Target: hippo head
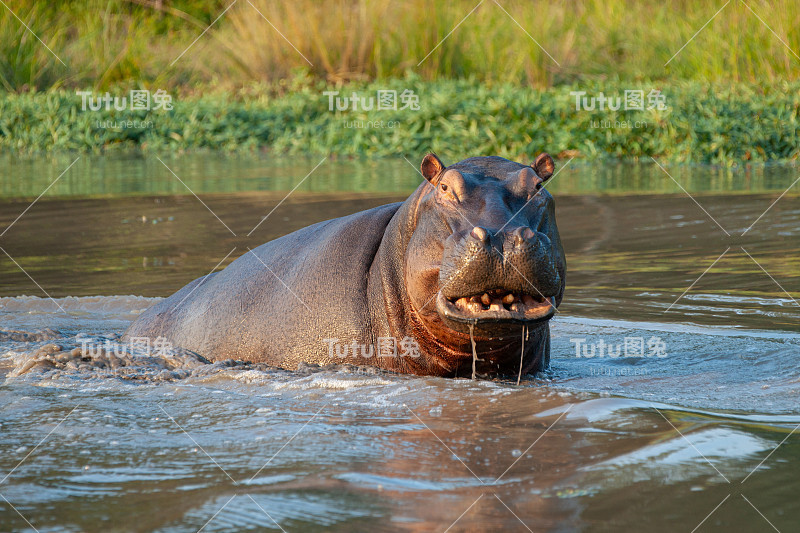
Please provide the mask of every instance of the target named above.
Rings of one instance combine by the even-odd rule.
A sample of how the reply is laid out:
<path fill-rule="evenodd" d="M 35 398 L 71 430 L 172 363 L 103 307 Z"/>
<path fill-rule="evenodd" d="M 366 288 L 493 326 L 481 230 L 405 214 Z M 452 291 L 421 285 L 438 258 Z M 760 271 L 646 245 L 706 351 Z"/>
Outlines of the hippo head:
<path fill-rule="evenodd" d="M 423 185 L 417 200 L 413 234 L 409 237 L 405 267 L 405 277 L 411 305 L 437 342 L 457 359 L 458 354 L 471 355 L 470 344 L 474 338 L 482 345 L 492 367 L 502 371 L 504 363 L 510 363 L 512 350 L 516 365 L 520 365 L 519 343 L 512 349 L 508 339 L 519 340 L 522 331 L 539 333 L 528 346 L 536 353 L 536 341 L 540 344 L 536 363 L 530 362 L 529 369 L 542 368 L 549 356 L 549 322 L 562 299 L 565 283 L 565 259 L 556 224 L 554 199 L 542 185 L 553 175 L 554 162 L 548 154 L 540 154 L 532 165 L 524 165 L 499 157 L 473 157 L 447 167 L 435 154 L 428 154 L 421 163 L 421 172 L 428 183 Z"/>

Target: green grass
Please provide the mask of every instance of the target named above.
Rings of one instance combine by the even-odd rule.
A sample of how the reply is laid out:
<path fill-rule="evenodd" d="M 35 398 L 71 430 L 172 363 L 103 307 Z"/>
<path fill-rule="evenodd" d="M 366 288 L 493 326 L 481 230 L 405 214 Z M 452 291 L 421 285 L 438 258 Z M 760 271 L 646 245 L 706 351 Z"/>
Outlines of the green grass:
<path fill-rule="evenodd" d="M 73 90 L 59 89 L 42 93 L 0 94 L 0 149 L 17 153 L 73 151 L 92 152 L 136 148 L 149 152 L 186 151 L 207 149 L 229 151 L 268 151 L 277 153 L 393 156 L 435 150 L 455 157 L 494 154 L 516 159 L 533 156 L 541 151 L 584 158 L 656 158 L 677 161 L 709 162 L 729 165 L 749 161 L 795 160 L 800 153 L 800 82 L 779 82 L 755 84 L 712 84 L 686 81 L 660 86 L 654 82 L 610 83 L 586 82 L 540 90 L 509 83 L 488 85 L 475 80 L 425 81 L 416 75 L 401 79 L 351 84 L 337 88 L 343 94 L 374 95 L 377 89 L 413 90 L 420 98 L 421 110 L 329 112 L 328 98 L 321 93 L 334 87 L 305 77 L 270 85 L 255 85 L 239 91 L 220 91 L 203 94 L 176 94 L 172 111 L 81 111 L 81 99 Z M 572 91 L 622 96 L 625 90 L 662 88 L 668 108 L 663 111 L 576 111 Z M 139 129 L 98 128 L 97 121 L 148 120 L 153 126 Z M 639 128 L 596 128 L 591 123 L 603 120 L 642 122 Z M 397 122 L 396 127 L 368 128 L 345 127 L 351 121 Z M 110 92 L 121 97 L 127 93 L 120 88 Z"/>
<path fill-rule="evenodd" d="M 7 8 L 0 5 L 0 87 L 11 92 L 67 87 L 147 86 L 168 89 L 206 87 L 210 84 L 232 89 L 258 82 L 276 82 L 301 69 L 315 79 L 336 83 L 404 77 L 410 71 L 425 80 L 458 79 L 548 87 L 588 80 L 684 80 L 757 83 L 799 79 L 800 66 L 800 3 L 795 0 L 732 0 L 709 22 L 721 6 L 704 0 L 616 0 L 486 0 L 466 19 L 476 0 L 347 0 L 239 1 L 187 50 L 190 44 L 231 4 L 228 0 L 163 0 L 160 10 L 152 0 L 66 0 L 53 4 L 23 0 L 6 0 Z M 7 9 L 11 8 L 67 65 L 62 65 Z"/>
<path fill-rule="evenodd" d="M 798 91 L 800 83 L 800 1 L 733 0 L 722 9 L 703 0 L 681 0 L 667 4 L 656 0 L 486 0 L 473 11 L 477 0 L 351 0 L 239 1 L 217 20 L 230 0 L 64 0 L 55 4 L 8 0 L 0 15 L 0 148 L 18 153 L 45 151 L 100 151 L 118 148 L 140 148 L 146 151 L 211 149 L 354 155 L 414 154 L 428 149 L 517 156 L 544 150 L 587 158 L 652 156 L 674 160 L 725 163 L 796 159 L 798 154 Z M 385 88 L 414 89 L 424 106 L 419 112 L 329 113 L 322 91 L 329 89 L 368 91 Z M 109 91 L 121 97 L 131 88 L 164 89 L 176 96 L 176 108 L 169 113 L 81 112 L 75 90 Z M 620 95 L 626 90 L 662 88 L 668 99 L 669 110 L 634 112 L 574 111 L 570 90 Z M 136 118 L 152 121 L 152 127 L 134 130 L 97 128 L 97 121 Z M 397 128 L 347 128 L 344 121 L 399 121 Z M 636 128 L 592 128 L 598 120 L 631 120 L 646 123 Z M 53 54 L 24 26 L 23 22 L 52 49 Z"/>

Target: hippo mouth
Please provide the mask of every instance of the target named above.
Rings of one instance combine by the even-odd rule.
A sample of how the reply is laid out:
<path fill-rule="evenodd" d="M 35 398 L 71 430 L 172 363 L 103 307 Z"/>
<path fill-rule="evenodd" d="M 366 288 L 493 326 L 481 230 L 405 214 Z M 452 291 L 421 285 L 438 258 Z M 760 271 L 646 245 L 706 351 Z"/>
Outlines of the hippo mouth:
<path fill-rule="evenodd" d="M 440 291 L 437 296 L 436 306 L 438 312 L 443 319 L 456 329 L 463 330 L 470 325 L 481 324 L 489 325 L 514 324 L 530 324 L 547 321 L 553 316 L 556 310 L 554 297 L 545 297 L 539 294 L 532 295 L 527 293 L 513 292 L 503 289 L 492 289 L 481 293 L 465 296 L 447 297 Z"/>

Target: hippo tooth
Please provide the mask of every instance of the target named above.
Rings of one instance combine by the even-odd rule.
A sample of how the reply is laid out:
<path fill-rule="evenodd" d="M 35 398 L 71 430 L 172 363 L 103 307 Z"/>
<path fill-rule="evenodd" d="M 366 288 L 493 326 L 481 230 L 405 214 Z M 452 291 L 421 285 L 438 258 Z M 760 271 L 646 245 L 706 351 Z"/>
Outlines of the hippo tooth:
<path fill-rule="evenodd" d="M 491 301 L 491 299 L 488 293 L 484 293 L 481 297 L 481 302 L 485 305 L 490 305 Z"/>
<path fill-rule="evenodd" d="M 468 299 L 465 297 L 463 297 L 458 299 L 455 303 L 458 308 L 464 310 L 467 308 Z"/>
<path fill-rule="evenodd" d="M 492 301 L 492 302 L 489 309 L 491 311 L 499 312 L 504 310 L 501 300 L 497 299 L 496 299 Z"/>
<path fill-rule="evenodd" d="M 511 311 L 520 313 L 524 313 L 525 308 L 523 304 L 516 302 L 511 305 L 510 308 Z"/>
<path fill-rule="evenodd" d="M 476 314 L 482 311 L 483 309 L 481 304 L 480 301 L 474 302 L 476 301 L 472 301 L 468 303 L 467 307 L 469 311 Z"/>
<path fill-rule="evenodd" d="M 481 303 L 481 297 L 477 295 L 470 297 L 470 302 L 475 303 Z"/>
<path fill-rule="evenodd" d="M 511 292 L 503 297 L 502 302 L 505 304 L 510 304 L 514 303 L 515 299 L 515 297 Z"/>

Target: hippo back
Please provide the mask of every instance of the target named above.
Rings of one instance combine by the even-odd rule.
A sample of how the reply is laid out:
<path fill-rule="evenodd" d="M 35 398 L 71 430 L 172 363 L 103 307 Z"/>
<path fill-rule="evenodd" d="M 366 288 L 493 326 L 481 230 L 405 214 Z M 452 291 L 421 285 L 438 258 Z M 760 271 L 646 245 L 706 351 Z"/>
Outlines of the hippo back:
<path fill-rule="evenodd" d="M 300 362 L 332 363 L 325 338 L 339 338 L 362 343 L 373 343 L 370 312 L 367 297 L 368 272 L 383 238 L 387 225 L 402 203 L 393 203 L 340 218 L 318 223 L 269 242 L 242 255 L 222 271 L 195 280 L 174 294 L 145 311 L 126 331 L 125 337 L 164 337 L 175 346 L 193 351 L 211 360 L 238 359 L 295 369 Z"/>

